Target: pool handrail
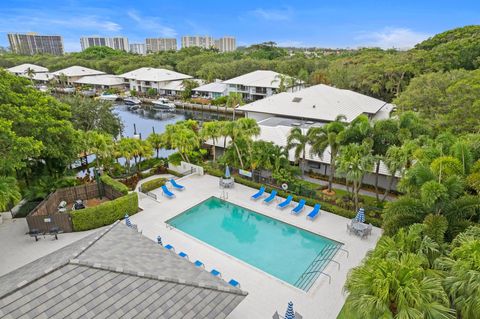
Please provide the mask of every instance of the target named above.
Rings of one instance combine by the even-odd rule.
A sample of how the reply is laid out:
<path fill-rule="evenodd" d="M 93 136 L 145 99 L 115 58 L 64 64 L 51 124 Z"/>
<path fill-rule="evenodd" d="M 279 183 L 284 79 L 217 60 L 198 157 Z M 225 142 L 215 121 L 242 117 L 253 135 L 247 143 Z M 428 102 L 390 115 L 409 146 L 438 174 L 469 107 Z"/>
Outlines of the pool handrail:
<path fill-rule="evenodd" d="M 261 186 L 257 193 L 256 193 L 253 195 L 251 197 L 252 200 L 256 200 L 260 198 L 264 193 L 265 191 L 265 187 L 263 186 Z"/>
<path fill-rule="evenodd" d="M 289 206 L 290 205 L 292 200 L 293 200 L 293 196 L 292 195 L 288 195 L 288 197 L 282 202 L 277 205 L 277 208 L 283 209 Z"/>
<path fill-rule="evenodd" d="M 298 203 L 296 207 L 293 209 L 292 209 L 291 213 L 296 215 L 300 214 L 303 210 L 305 206 L 306 202 L 306 200 L 305 199 L 301 199 Z"/>

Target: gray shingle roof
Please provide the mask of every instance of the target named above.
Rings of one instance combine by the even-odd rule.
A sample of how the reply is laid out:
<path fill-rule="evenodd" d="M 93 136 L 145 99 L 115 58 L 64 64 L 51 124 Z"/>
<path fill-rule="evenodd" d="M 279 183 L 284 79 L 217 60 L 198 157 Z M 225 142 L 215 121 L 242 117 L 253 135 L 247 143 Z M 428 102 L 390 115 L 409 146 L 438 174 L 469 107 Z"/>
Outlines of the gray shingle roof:
<path fill-rule="evenodd" d="M 107 229 L 89 236 L 12 272 L 0 277 L 0 318 L 121 318 L 224 318 L 245 298 L 246 293 L 237 288 L 232 287 L 222 280 L 195 266 L 188 261 L 161 247 L 132 229 L 120 223 L 116 223 Z"/>

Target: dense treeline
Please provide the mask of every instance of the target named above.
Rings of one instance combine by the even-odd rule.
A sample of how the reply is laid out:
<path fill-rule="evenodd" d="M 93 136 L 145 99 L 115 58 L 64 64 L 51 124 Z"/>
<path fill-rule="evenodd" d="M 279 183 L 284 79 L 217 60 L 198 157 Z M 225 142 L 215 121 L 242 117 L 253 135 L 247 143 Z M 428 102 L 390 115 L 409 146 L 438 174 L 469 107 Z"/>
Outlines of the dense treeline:
<path fill-rule="evenodd" d="M 470 118 L 468 123 L 461 122 L 464 114 L 478 113 L 478 72 L 473 71 L 480 66 L 480 26 L 467 26 L 439 34 L 418 44 L 415 48 L 407 51 L 385 50 L 370 48 L 325 55 L 321 52 L 314 54 L 306 54 L 298 50 L 290 52 L 271 43 L 258 44 L 235 52 L 224 53 L 197 48 L 191 48 L 142 56 L 114 50 L 106 47 L 94 47 L 81 52 L 68 54 L 64 56 L 51 56 L 47 55 L 23 56 L 5 53 L 0 55 L 0 67 L 8 67 L 27 62 L 43 65 L 53 71 L 73 65 L 80 65 L 104 71 L 108 73 L 119 74 L 141 67 L 155 67 L 171 69 L 210 81 L 217 79 L 227 79 L 259 69 L 267 69 L 297 77 L 311 84 L 325 83 L 341 88 L 349 89 L 387 101 L 396 103 L 400 110 L 418 110 L 421 115 L 430 120 L 431 114 L 435 115 L 430 123 L 437 130 L 449 127 L 458 132 L 471 132 L 476 130 L 478 116 Z"/>

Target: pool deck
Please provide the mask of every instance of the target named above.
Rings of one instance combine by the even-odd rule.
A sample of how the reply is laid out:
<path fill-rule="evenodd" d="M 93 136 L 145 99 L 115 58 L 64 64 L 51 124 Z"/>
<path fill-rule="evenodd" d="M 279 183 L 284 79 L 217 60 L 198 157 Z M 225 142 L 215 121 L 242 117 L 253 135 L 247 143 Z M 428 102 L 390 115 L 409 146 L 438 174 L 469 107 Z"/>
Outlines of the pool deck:
<path fill-rule="evenodd" d="M 366 240 L 347 233 L 346 226 L 349 220 L 322 210 L 320 215 L 312 222 L 305 217 L 312 208 L 308 207 L 298 216 L 290 215 L 292 207 L 282 210 L 276 208 L 277 201 L 268 206 L 259 201 L 251 201 L 250 197 L 257 190 L 238 184 L 232 189 L 225 190 L 228 196 L 225 200 L 342 243 L 349 253 L 348 259 L 345 252 L 339 251 L 334 259 L 341 264 L 340 270 L 336 263 L 329 263 L 324 271 L 332 276 L 331 284 L 326 276 L 321 275 L 307 293 L 290 285 L 220 251 L 178 230 L 167 227 L 166 221 L 212 196 L 222 197 L 223 190 L 219 189 L 217 177 L 190 175 L 178 181 L 187 188 L 183 191 L 172 190 L 177 196 L 172 199 L 164 198 L 160 188 L 153 191 L 157 196 L 157 201 L 143 194 L 139 194 L 139 205 L 144 211 L 131 216 L 131 220 L 145 236 L 153 240 L 160 234 L 164 244 L 170 244 L 175 247 L 177 253 L 182 251 L 188 254 L 190 261 L 201 260 L 209 272 L 213 267 L 221 272 L 223 278 L 227 281 L 233 278 L 240 282 L 241 288 L 250 294 L 228 317 L 232 319 L 249 318 L 271 318 L 276 309 L 282 316 L 286 309 L 288 301 L 293 301 L 295 310 L 306 318 L 317 318 L 332 319 L 336 318 L 344 303 L 346 296 L 342 291 L 348 271 L 359 264 L 369 250 L 373 249 L 381 234 L 381 229 L 374 227 L 371 235 Z M 278 263 L 292 262 L 287 255 Z"/>

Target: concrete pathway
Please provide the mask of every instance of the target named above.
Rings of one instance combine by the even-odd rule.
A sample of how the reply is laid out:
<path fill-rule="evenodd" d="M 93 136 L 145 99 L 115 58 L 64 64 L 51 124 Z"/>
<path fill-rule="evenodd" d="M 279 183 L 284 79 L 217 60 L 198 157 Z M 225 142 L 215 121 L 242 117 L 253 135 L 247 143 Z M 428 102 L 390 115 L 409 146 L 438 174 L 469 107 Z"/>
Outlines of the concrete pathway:
<path fill-rule="evenodd" d="M 324 185 L 324 186 L 328 185 L 328 181 L 316 179 L 308 176 L 304 176 L 303 179 L 306 181 L 320 185 Z M 377 194 L 373 191 L 366 190 L 364 189 L 360 189 L 359 194 L 369 196 L 375 198 Z M 332 183 L 332 187 L 336 189 L 347 190 L 347 188 L 345 185 L 336 183 Z M 387 195 L 386 201 L 392 201 L 396 200 L 396 197 L 391 195 Z M 383 196 L 383 192 L 380 196 L 381 199 Z"/>

